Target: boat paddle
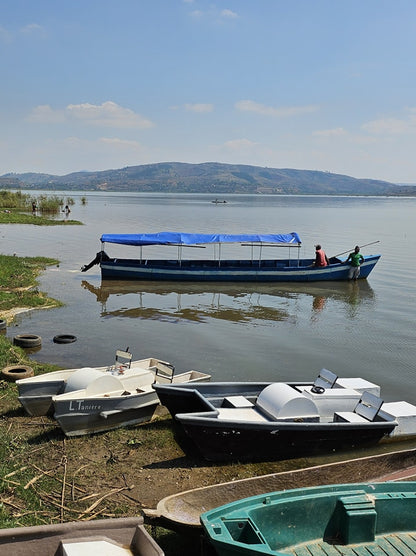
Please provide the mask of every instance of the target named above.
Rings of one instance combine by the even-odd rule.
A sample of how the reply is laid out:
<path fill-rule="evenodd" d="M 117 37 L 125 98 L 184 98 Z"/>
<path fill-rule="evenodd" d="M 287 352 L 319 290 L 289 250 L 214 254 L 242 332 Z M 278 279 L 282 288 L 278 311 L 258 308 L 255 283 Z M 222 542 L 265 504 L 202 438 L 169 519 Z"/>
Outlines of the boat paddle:
<path fill-rule="evenodd" d="M 331 257 L 331 259 L 336 258 L 352 251 L 354 251 L 354 248 L 348 250 L 338 254 Z M 378 241 L 375 241 L 365 244 L 361 246 L 360 247 L 359 245 L 360 249 L 367 246 L 375 244 L 380 242 L 380 240 L 376 240 Z"/>

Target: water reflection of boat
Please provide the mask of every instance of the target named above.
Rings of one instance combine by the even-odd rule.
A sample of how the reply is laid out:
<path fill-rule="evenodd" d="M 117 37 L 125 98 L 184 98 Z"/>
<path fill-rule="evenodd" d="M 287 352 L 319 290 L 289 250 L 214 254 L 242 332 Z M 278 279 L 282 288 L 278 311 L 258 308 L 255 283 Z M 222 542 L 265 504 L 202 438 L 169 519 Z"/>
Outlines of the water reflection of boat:
<path fill-rule="evenodd" d="M 311 305 L 312 320 L 332 302 L 341 304 L 353 317 L 361 305 L 374 299 L 374 293 L 367 281 L 353 282 L 339 282 L 320 284 L 267 284 L 245 283 L 241 284 L 160 282 L 151 283 L 147 281 L 137 282 L 104 280 L 99 287 L 84 280 L 81 286 L 96 296 L 97 302 L 101 304 L 101 316 L 112 316 L 134 318 L 166 320 L 183 320 L 201 322 L 209 318 L 227 320 L 231 322 L 264 321 L 282 321 L 296 319 L 296 307 L 292 309 L 290 301 L 300 299 Z M 123 297 L 123 303 L 113 307 L 117 297 Z"/>

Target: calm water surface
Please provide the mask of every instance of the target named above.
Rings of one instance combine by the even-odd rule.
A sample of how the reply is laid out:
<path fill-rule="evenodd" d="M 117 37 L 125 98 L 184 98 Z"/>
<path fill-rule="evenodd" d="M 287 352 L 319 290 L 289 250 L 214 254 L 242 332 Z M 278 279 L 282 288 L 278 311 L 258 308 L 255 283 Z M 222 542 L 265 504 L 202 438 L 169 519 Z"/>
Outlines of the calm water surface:
<path fill-rule="evenodd" d="M 59 267 L 48 269 L 41 278 L 39 288 L 66 304 L 61 308 L 22 314 L 7 332 L 10 337 L 21 332 L 42 335 L 42 348 L 31 357 L 66 367 L 103 365 L 113 360 L 115 349 L 129 346 L 135 358 L 154 356 L 170 361 L 179 369 L 197 368 L 212 373 L 214 380 L 298 380 L 314 378 L 323 366 L 342 376 L 362 376 L 381 385 L 385 400 L 403 398 L 416 403 L 415 280 L 416 228 L 416 199 L 321 197 L 227 196 L 227 204 L 212 204 L 210 195 L 78 194 L 71 193 L 75 201 L 71 216 L 85 224 L 72 227 L 0 226 L 1 252 L 23 256 L 41 255 L 60 259 Z M 329 256 L 348 251 L 358 244 L 377 243 L 361 250 L 366 254 L 381 253 L 382 258 L 368 280 L 355 283 L 326 283 L 287 285 L 209 285 L 138 282 L 101 282 L 99 267 L 82 274 L 79 268 L 93 259 L 100 246 L 99 237 L 104 233 L 142 233 L 160 231 L 244 233 L 254 232 L 277 233 L 298 232 L 303 241 L 301 256 L 313 257 L 315 243 L 320 242 Z M 76 334 L 78 341 L 69 345 L 53 344 L 53 335 Z M 108 245 L 106 251 L 115 256 L 124 254 L 122 246 Z M 80 196 L 87 196 L 87 205 L 80 204 Z"/>

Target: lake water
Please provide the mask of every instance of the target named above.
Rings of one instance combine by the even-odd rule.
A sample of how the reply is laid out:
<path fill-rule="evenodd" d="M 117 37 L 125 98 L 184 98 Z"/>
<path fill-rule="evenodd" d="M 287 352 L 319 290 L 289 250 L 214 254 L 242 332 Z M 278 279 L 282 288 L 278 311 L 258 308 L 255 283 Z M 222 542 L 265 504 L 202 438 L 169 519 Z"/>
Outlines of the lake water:
<path fill-rule="evenodd" d="M 215 380 L 311 380 L 323 366 L 342 376 L 361 376 L 381 385 L 385 400 L 401 398 L 416 403 L 416 340 L 415 314 L 416 199 L 272 196 L 227 196 L 227 204 L 212 204 L 212 196 L 147 194 L 70 193 L 75 202 L 70 216 L 83 222 L 83 226 L 51 227 L 0 225 L 1 253 L 23 256 L 41 255 L 60 259 L 60 266 L 47 269 L 40 279 L 40 289 L 65 303 L 64 307 L 51 310 L 35 311 L 18 316 L 15 325 L 8 328 L 7 334 L 32 333 L 42 335 L 42 348 L 31 355 L 35 359 L 68 367 L 104 365 L 113 361 L 116 349 L 129 347 L 135 359 L 152 356 L 170 361 L 180 370 L 194 368 L 210 372 Z M 85 274 L 79 268 L 90 261 L 100 249 L 100 236 L 104 233 L 142 233 L 159 231 L 246 233 L 283 233 L 297 231 L 303 241 L 301 256 L 314 257 L 314 244 L 320 242 L 329 257 L 350 250 L 356 245 L 378 242 L 361 250 L 365 254 L 381 253 L 382 257 L 367 281 L 352 283 L 326 283 L 287 285 L 211 285 L 118 282 L 102 283 L 97 265 Z M 75 334 L 78 340 L 71 344 L 55 344 L 52 340 L 55 334 Z M 122 256 L 122 246 L 106 245 L 108 255 Z M 81 196 L 86 196 L 87 205 L 80 204 Z"/>

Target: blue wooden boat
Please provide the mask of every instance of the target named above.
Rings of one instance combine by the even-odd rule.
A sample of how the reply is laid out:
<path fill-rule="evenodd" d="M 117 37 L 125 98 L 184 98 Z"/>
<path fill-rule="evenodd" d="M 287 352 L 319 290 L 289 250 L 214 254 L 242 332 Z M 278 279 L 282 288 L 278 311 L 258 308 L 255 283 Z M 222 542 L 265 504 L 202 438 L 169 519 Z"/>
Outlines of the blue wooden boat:
<path fill-rule="evenodd" d="M 290 490 L 259 495 L 233 502 L 202 514 L 200 519 L 207 537 L 219 556 L 255 556 L 259 555 L 312 556 L 408 556 L 416 554 L 416 482 L 387 482 L 383 483 L 343 484 Z"/>
<path fill-rule="evenodd" d="M 300 282 L 348 280 L 350 266 L 345 260 L 335 257 L 330 260 L 330 264 L 325 267 L 313 267 L 314 259 L 300 258 L 301 239 L 296 232 L 285 234 L 240 234 L 236 235 L 214 234 L 195 234 L 171 232 L 160 232 L 152 234 L 102 234 L 101 239 L 102 249 L 90 263 L 80 269 L 84 272 L 96 264 L 100 264 L 102 279 L 125 280 L 151 280 L 207 282 Z M 103 250 L 106 243 L 139 247 L 139 256 L 135 258 L 112 258 Z M 226 244 L 238 244 L 249 249 L 250 258 L 240 259 L 224 259 L 221 255 L 221 247 Z M 174 247 L 177 251 L 176 257 L 163 259 L 146 257 L 142 248 L 150 246 Z M 213 248 L 213 258 L 183 258 L 183 250 L 187 248 L 204 249 L 208 247 Z M 367 278 L 379 259 L 380 255 L 365 255 L 360 271 L 360 278 Z M 263 257 L 264 251 L 286 246 L 289 250 L 288 257 L 283 259 Z M 296 252 L 296 256 L 292 256 L 293 248 Z"/>

